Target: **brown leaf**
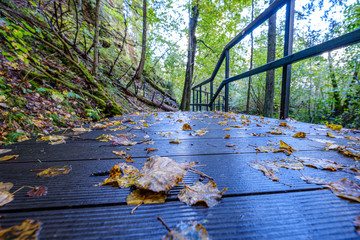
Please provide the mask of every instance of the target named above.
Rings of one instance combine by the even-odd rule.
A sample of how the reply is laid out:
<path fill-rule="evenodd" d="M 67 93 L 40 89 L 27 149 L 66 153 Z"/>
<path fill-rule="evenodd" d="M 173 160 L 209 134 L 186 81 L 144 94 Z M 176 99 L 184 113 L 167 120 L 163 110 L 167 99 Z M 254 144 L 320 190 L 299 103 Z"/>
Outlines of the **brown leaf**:
<path fill-rule="evenodd" d="M 232 144 L 228 145 L 224 145 L 227 147 L 234 147 L 235 145 L 236 144 Z"/>
<path fill-rule="evenodd" d="M 360 216 L 356 217 L 356 218 L 353 222 L 354 228 L 355 226 L 355 230 L 359 236 L 360 234 Z"/>
<path fill-rule="evenodd" d="M 42 171 L 37 174 L 38 177 L 51 177 L 64 174 L 68 174 L 71 170 L 72 169 L 71 165 L 59 165 L 48 168 Z"/>
<path fill-rule="evenodd" d="M 1 156 L 0 161 L 5 161 L 17 159 L 19 156 L 20 155 L 8 155 L 6 156 L 2 157 Z"/>
<path fill-rule="evenodd" d="M 230 137 L 230 135 L 227 135 L 223 138 L 225 139 L 229 139 Z"/>
<path fill-rule="evenodd" d="M 0 182 L 0 191 L 8 191 L 13 187 L 13 183 L 10 182 L 6 183 Z"/>
<path fill-rule="evenodd" d="M 126 201 L 128 205 L 138 205 L 143 203 L 144 204 L 149 204 L 164 203 L 166 199 L 166 194 L 163 192 L 155 192 L 147 190 L 140 189 L 136 189 L 136 190 L 132 192 L 127 196 Z"/>
<path fill-rule="evenodd" d="M 35 186 L 33 189 L 27 192 L 27 196 L 36 197 L 38 197 L 45 196 L 47 193 L 48 188 L 45 186 Z"/>
<path fill-rule="evenodd" d="M 298 158 L 304 165 L 315 168 L 334 171 L 345 168 L 343 167 L 345 166 L 341 165 L 337 164 L 337 163 L 330 160 L 324 159 L 319 159 L 308 157 L 301 157 L 299 158 Z"/>
<path fill-rule="evenodd" d="M 195 221 L 195 222 L 191 221 L 187 222 L 188 223 L 182 222 L 178 223 L 175 228 L 162 237 L 161 240 L 187 240 L 185 239 L 207 240 L 209 239 L 208 234 L 205 228 L 200 224 Z"/>
<path fill-rule="evenodd" d="M 96 138 L 98 141 L 106 142 L 110 141 L 114 139 L 114 136 L 110 134 L 104 134 Z"/>
<path fill-rule="evenodd" d="M 205 135 L 208 131 L 209 130 L 202 129 L 200 130 L 193 131 L 195 132 L 190 135 L 200 136 Z"/>
<path fill-rule="evenodd" d="M 136 182 L 136 186 L 142 189 L 149 190 L 156 192 L 166 191 L 171 189 L 175 185 L 179 182 L 182 181 L 183 177 L 187 171 L 187 168 L 192 166 L 196 163 L 178 163 L 172 159 L 165 157 L 161 157 L 157 155 L 147 158 L 147 160 L 142 168 L 140 174 L 140 178 Z"/>
<path fill-rule="evenodd" d="M 265 176 L 269 178 L 274 181 L 279 181 L 279 178 L 275 175 L 274 170 L 276 171 L 277 170 L 275 167 L 275 169 L 271 166 L 270 166 L 264 161 L 251 161 L 253 162 L 248 162 L 248 165 L 253 168 L 259 170 L 263 172 Z"/>
<path fill-rule="evenodd" d="M 295 170 L 301 170 L 305 167 L 303 165 L 300 161 L 289 159 L 291 158 L 286 158 L 284 159 L 273 161 L 273 164 L 276 166 L 283 168 Z"/>
<path fill-rule="evenodd" d="M 305 138 L 306 137 L 306 133 L 304 132 L 297 132 L 299 133 L 295 133 L 293 136 L 293 137 L 298 138 Z"/>
<path fill-rule="evenodd" d="M 182 128 L 183 132 L 184 131 L 192 130 L 191 126 L 189 124 L 185 123 Z"/>
<path fill-rule="evenodd" d="M 126 155 L 126 151 L 122 150 L 120 151 L 112 151 L 112 153 L 118 156 L 125 155 Z"/>
<path fill-rule="evenodd" d="M 230 125 L 230 127 L 237 128 L 242 128 L 244 126 L 236 125 Z"/>
<path fill-rule="evenodd" d="M 9 192 L 9 191 L 13 186 L 13 184 L 9 182 L 7 183 L 0 182 L 0 207 L 5 205 L 6 204 L 10 202 L 14 199 L 14 195 Z"/>
<path fill-rule="evenodd" d="M 110 144 L 113 145 L 117 145 L 128 146 L 132 146 L 137 144 L 137 142 L 134 142 L 128 139 L 123 135 L 120 135 L 120 136 L 113 139 L 112 138 L 113 142 Z"/>
<path fill-rule="evenodd" d="M 41 222 L 36 220 L 29 219 L 24 221 L 21 225 L 16 225 L 6 229 L 0 230 L 0 239 L 5 239 L 24 240 L 34 240 L 38 239 L 41 228 Z"/>
<path fill-rule="evenodd" d="M 255 150 L 260 152 L 269 153 L 274 152 L 276 150 L 275 147 L 267 146 L 257 146 L 259 147 L 255 147 Z"/>
<path fill-rule="evenodd" d="M 219 125 L 223 126 L 227 124 L 227 121 L 222 121 L 218 122 Z"/>
<path fill-rule="evenodd" d="M 131 163 L 135 162 L 134 161 L 132 158 L 132 155 L 127 155 L 126 160 L 124 161 Z"/>
<path fill-rule="evenodd" d="M 346 178 L 335 182 L 331 182 L 329 185 L 330 188 L 334 194 L 340 197 L 347 198 L 345 199 L 353 200 L 359 202 L 360 202 L 360 188 L 357 184 L 352 181 L 348 180 Z"/>
<path fill-rule="evenodd" d="M 222 194 L 228 189 L 226 188 L 224 189 L 220 192 L 217 187 L 216 183 L 214 181 L 210 181 L 206 184 L 204 184 L 200 182 L 196 182 L 191 186 L 190 187 L 185 185 L 185 188 L 180 191 L 178 195 L 179 200 L 189 205 L 194 205 L 199 203 L 203 203 L 208 207 L 212 207 L 218 204 L 218 201 L 220 201 L 222 197 Z"/>
<path fill-rule="evenodd" d="M 151 148 L 146 148 L 147 154 L 152 151 L 157 151 L 159 149 Z"/>

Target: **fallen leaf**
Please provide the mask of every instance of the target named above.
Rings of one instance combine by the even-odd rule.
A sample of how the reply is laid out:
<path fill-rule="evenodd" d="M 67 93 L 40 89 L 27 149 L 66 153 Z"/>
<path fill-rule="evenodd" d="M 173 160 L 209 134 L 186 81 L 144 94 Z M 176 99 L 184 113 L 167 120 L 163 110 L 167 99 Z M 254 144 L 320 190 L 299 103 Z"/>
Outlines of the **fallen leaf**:
<path fill-rule="evenodd" d="M 287 123 L 285 122 L 281 122 L 279 125 L 279 126 L 284 127 L 288 127 Z"/>
<path fill-rule="evenodd" d="M 302 176 L 301 179 L 308 183 L 311 183 L 319 185 L 328 185 L 329 183 L 330 182 L 326 180 L 318 177 L 304 176 Z"/>
<path fill-rule="evenodd" d="M 106 179 L 101 183 L 94 186 L 110 185 L 115 187 L 126 188 L 131 186 L 135 184 L 135 180 L 139 177 L 140 174 L 138 169 L 135 167 L 131 165 L 127 165 L 126 163 L 119 163 L 115 165 L 114 165 L 112 169 L 110 171 L 109 178 Z"/>
<path fill-rule="evenodd" d="M 257 133 L 251 133 L 252 136 L 262 136 L 262 134 L 261 133 L 255 134 Z"/>
<path fill-rule="evenodd" d="M 295 133 L 293 136 L 293 137 L 298 138 L 305 138 L 306 137 L 306 133 L 304 132 L 297 132 L 299 133 Z"/>
<path fill-rule="evenodd" d="M 290 152 L 292 152 L 297 151 L 289 145 L 287 144 L 281 140 L 280 141 L 280 149 L 284 149 Z"/>
<path fill-rule="evenodd" d="M 206 184 L 202 184 L 204 183 L 198 182 L 195 183 L 191 186 L 187 186 L 179 192 L 178 197 L 180 200 L 188 205 L 194 205 L 200 203 L 204 203 L 208 207 L 212 207 L 216 205 L 217 205 L 218 201 L 220 201 L 222 197 L 222 195 L 228 188 L 223 189 L 220 193 L 215 182 L 214 181 L 210 181 Z"/>
<path fill-rule="evenodd" d="M 300 161 L 291 159 L 289 158 L 285 158 L 280 160 L 272 161 L 274 165 L 279 167 L 288 169 L 297 170 L 302 170 L 304 167 L 302 163 Z"/>
<path fill-rule="evenodd" d="M 340 197 L 341 197 L 359 202 L 360 202 L 360 188 L 357 184 L 352 181 L 345 179 L 340 180 L 335 182 L 332 182 L 328 185 L 334 194 Z"/>
<path fill-rule="evenodd" d="M 48 143 L 51 145 L 56 145 L 60 144 L 64 144 L 67 142 L 64 140 L 60 140 L 58 141 L 52 141 Z"/>
<path fill-rule="evenodd" d="M 277 129 L 273 131 L 270 131 L 268 132 L 274 135 L 282 135 L 283 133 L 280 128 L 277 128 Z"/>
<path fill-rule="evenodd" d="M 24 240 L 35 240 L 39 238 L 39 234 L 41 229 L 41 222 L 36 220 L 29 219 L 24 221 L 21 225 L 16 225 L 9 228 L 0 230 L 0 239 L 5 239 Z"/>
<path fill-rule="evenodd" d="M 147 158 L 147 160 L 142 168 L 140 174 L 140 178 L 136 182 L 136 186 L 142 189 L 149 190 L 156 192 L 166 191 L 171 189 L 175 185 L 179 182 L 182 181 L 183 177 L 186 173 L 188 168 L 194 165 L 196 163 L 178 163 L 172 159 L 165 157 L 161 157 L 157 155 Z"/>
<path fill-rule="evenodd" d="M 37 174 L 38 177 L 51 177 L 64 174 L 68 174 L 71 170 L 72 169 L 71 165 L 56 165 L 58 166 L 51 167 L 42 171 Z"/>
<path fill-rule="evenodd" d="M 20 156 L 18 155 L 8 155 L 6 156 L 2 157 L 1 156 L 0 161 L 6 161 L 16 159 Z"/>
<path fill-rule="evenodd" d="M 10 202 L 14 199 L 14 195 L 9 192 L 13 185 L 11 182 L 6 183 L 0 182 L 0 207 L 5 205 L 6 204 Z"/>
<path fill-rule="evenodd" d="M 146 123 L 144 123 L 143 125 L 144 127 L 148 127 L 150 126 Z"/>
<path fill-rule="evenodd" d="M 218 122 L 218 124 L 222 126 L 227 124 L 227 121 L 222 121 Z"/>
<path fill-rule="evenodd" d="M 135 161 L 132 159 L 132 155 L 127 155 L 126 159 L 124 160 L 127 162 L 132 163 Z"/>
<path fill-rule="evenodd" d="M 78 128 L 73 128 L 72 131 L 77 132 L 83 133 L 84 132 L 88 132 L 93 131 L 89 128 L 85 128 L 82 127 Z"/>
<path fill-rule="evenodd" d="M 223 138 L 225 139 L 229 139 L 230 137 L 230 135 L 227 135 Z"/>
<path fill-rule="evenodd" d="M 190 221 L 186 223 L 181 221 L 181 222 L 177 224 L 175 228 L 162 237 L 161 240 L 184 240 L 188 239 L 201 240 L 207 240 L 209 239 L 208 234 L 205 228 L 200 224 L 196 222 Z"/>
<path fill-rule="evenodd" d="M 0 154 L 2 154 L 7 153 L 12 151 L 12 149 L 0 149 Z"/>
<path fill-rule="evenodd" d="M 110 141 L 114 139 L 114 136 L 110 134 L 104 134 L 96 138 L 98 141 L 106 142 Z"/>
<path fill-rule="evenodd" d="M 0 191 L 9 191 L 13 186 L 14 185 L 10 182 L 6 183 L 0 182 Z"/>
<path fill-rule="evenodd" d="M 270 153 L 275 151 L 276 149 L 275 147 L 267 146 L 260 146 L 253 148 L 257 151 L 266 153 Z"/>
<path fill-rule="evenodd" d="M 335 131 L 337 131 L 335 130 L 339 131 L 344 127 L 342 125 L 328 124 L 328 122 L 326 122 L 326 126 L 331 129 Z"/>
<path fill-rule="evenodd" d="M 204 129 L 200 130 L 196 130 L 190 135 L 201 136 L 207 133 L 208 131 Z"/>
<path fill-rule="evenodd" d="M 340 165 L 333 161 L 325 159 L 319 159 L 308 157 L 301 157 L 299 158 L 298 158 L 304 165 L 315 168 L 319 169 L 335 171 L 341 169 L 345 168 L 344 167 L 343 165 Z"/>
<path fill-rule="evenodd" d="M 182 142 L 177 138 L 173 139 L 171 139 L 170 138 L 169 143 L 174 144 L 179 144 Z"/>
<path fill-rule="evenodd" d="M 143 203 L 144 204 L 149 204 L 164 203 L 166 199 L 166 194 L 163 192 L 155 192 L 147 190 L 140 189 L 136 189 L 136 190 L 132 192 L 127 196 L 126 201 L 128 205 L 138 205 Z"/>
<path fill-rule="evenodd" d="M 189 124 L 185 123 L 182 128 L 183 132 L 184 131 L 192 130 L 191 126 Z"/>
<path fill-rule="evenodd" d="M 60 135 L 48 135 L 50 136 L 42 137 L 41 136 L 40 141 L 58 141 L 67 139 L 68 137 Z"/>
<path fill-rule="evenodd" d="M 337 138 L 337 137 L 333 135 L 329 132 L 327 132 L 327 136 L 333 138 Z"/>
<path fill-rule="evenodd" d="M 17 138 L 17 142 L 23 142 L 29 140 L 29 139 L 26 135 L 22 135 Z"/>
<path fill-rule="evenodd" d="M 244 126 L 236 125 L 230 125 L 230 127 L 237 128 L 242 128 Z"/>
<path fill-rule="evenodd" d="M 122 150 L 120 151 L 112 151 L 112 153 L 118 156 L 126 155 L 126 151 Z"/>
<path fill-rule="evenodd" d="M 230 131 L 230 128 L 224 128 L 226 129 L 221 129 L 225 131 Z"/>
<path fill-rule="evenodd" d="M 266 162 L 262 161 L 251 161 L 253 162 L 248 162 L 248 165 L 253 168 L 261 171 L 265 174 L 264 175 L 274 181 L 279 181 L 279 178 L 275 175 L 274 170 L 276 171 L 278 169 L 274 169 L 272 166 L 268 166 Z"/>
<path fill-rule="evenodd" d="M 360 234 L 360 216 L 356 217 L 356 218 L 353 222 L 354 228 L 355 226 L 355 230 L 359 236 Z"/>
<path fill-rule="evenodd" d="M 157 134 L 163 137 L 169 137 L 171 134 L 171 132 L 165 132 L 167 133 L 159 132 Z"/>
<path fill-rule="evenodd" d="M 227 147 L 234 147 L 235 145 L 236 144 L 232 144 L 228 145 L 224 145 Z"/>
<path fill-rule="evenodd" d="M 159 149 L 151 148 L 146 148 L 147 154 L 152 151 L 157 151 Z"/>
<path fill-rule="evenodd" d="M 33 189 L 27 192 L 27 196 L 36 197 L 38 197 L 45 196 L 47 193 L 48 188 L 45 186 L 35 186 Z"/>
<path fill-rule="evenodd" d="M 126 138 L 125 136 L 121 135 L 120 136 L 113 139 L 112 140 L 114 141 L 110 144 L 113 145 L 117 145 L 128 146 L 132 146 L 137 144 L 137 142 L 134 142 Z"/>

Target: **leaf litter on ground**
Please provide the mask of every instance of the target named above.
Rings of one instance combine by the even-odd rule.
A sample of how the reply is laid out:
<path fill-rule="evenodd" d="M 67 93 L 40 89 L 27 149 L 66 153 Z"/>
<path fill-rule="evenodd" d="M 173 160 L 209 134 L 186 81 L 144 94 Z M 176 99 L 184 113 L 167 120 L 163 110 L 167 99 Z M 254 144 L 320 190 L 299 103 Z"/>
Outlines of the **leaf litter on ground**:
<path fill-rule="evenodd" d="M 110 185 L 116 187 L 123 188 L 127 188 L 135 184 L 136 178 L 137 180 L 140 174 L 139 170 L 135 167 L 131 165 L 129 165 L 125 163 L 119 163 L 115 165 L 114 165 L 109 174 L 109 178 L 107 178 L 101 183 L 95 185 L 95 186 Z"/>
<path fill-rule="evenodd" d="M 343 179 L 338 181 L 332 182 L 328 185 L 334 194 L 340 197 L 355 201 L 360 202 L 360 189 L 359 185 L 358 185 L 352 181 L 345 178 Z"/>
<path fill-rule="evenodd" d="M 324 159 L 320 158 L 320 159 L 309 157 L 298 157 L 300 158 L 296 158 L 305 165 L 309 167 L 311 167 L 323 170 L 327 170 L 336 171 L 345 168 L 345 166 L 339 164 L 333 161 L 326 159 Z"/>
<path fill-rule="evenodd" d="M 0 161 L 5 161 L 17 159 L 19 156 L 20 155 L 7 155 L 2 157 L 1 156 Z"/>
<path fill-rule="evenodd" d="M 38 239 L 41 228 L 42 223 L 41 222 L 36 220 L 29 219 L 24 221 L 21 225 L 16 225 L 6 229 L 0 229 L 0 239 L 5 239 L 24 240 L 34 240 Z"/>
<path fill-rule="evenodd" d="M 39 177 L 51 177 L 64 174 L 68 174 L 71 170 L 72 169 L 71 165 L 58 165 L 51 167 L 44 170 L 43 170 L 36 175 Z M 34 171 L 36 170 L 31 170 Z"/>
<path fill-rule="evenodd" d="M 203 227 L 203 225 L 195 221 L 191 221 L 185 222 L 182 221 L 176 225 L 176 227 L 172 230 L 164 223 L 162 219 L 158 217 L 158 218 L 166 227 L 169 232 L 160 239 L 163 240 L 184 240 L 188 239 L 199 240 L 206 240 L 210 239 L 208 236 L 207 230 Z"/>

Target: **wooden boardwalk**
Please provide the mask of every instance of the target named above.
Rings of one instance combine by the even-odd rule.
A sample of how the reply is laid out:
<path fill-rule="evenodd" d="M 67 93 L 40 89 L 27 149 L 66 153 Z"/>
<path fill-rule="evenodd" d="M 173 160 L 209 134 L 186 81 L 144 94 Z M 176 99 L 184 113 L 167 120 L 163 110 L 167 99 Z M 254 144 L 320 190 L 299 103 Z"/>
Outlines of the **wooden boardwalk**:
<path fill-rule="evenodd" d="M 35 219 L 42 222 L 41 239 L 159 239 L 168 232 L 156 218 L 160 215 L 171 229 L 180 221 L 194 220 L 200 222 L 206 228 L 211 239 L 359 239 L 352 223 L 355 218 L 360 215 L 360 204 L 337 197 L 331 191 L 319 185 L 309 184 L 300 179 L 301 173 L 307 176 L 320 177 L 330 181 L 335 181 L 345 178 L 359 182 L 355 175 L 342 171 L 327 171 L 306 167 L 300 172 L 295 170 L 280 168 L 280 174 L 276 173 L 282 183 L 269 180 L 262 172 L 250 167 L 247 162 L 286 158 L 285 153 L 256 153 L 255 147 L 278 143 L 282 140 L 297 150 L 293 155 L 300 157 L 324 158 L 335 161 L 340 164 L 354 165 L 354 159 L 347 157 L 336 151 L 324 151 L 325 141 L 332 141 L 338 144 L 346 144 L 352 140 L 341 138 L 331 138 L 326 136 L 327 132 L 340 136 L 340 134 L 324 126 L 295 122 L 287 122 L 287 127 L 280 127 L 284 135 L 274 135 L 267 132 L 279 128 L 280 120 L 241 115 L 205 112 L 197 113 L 176 112 L 176 113 L 141 114 L 118 117 L 102 122 L 107 128 L 92 128 L 92 132 L 86 132 L 79 135 L 70 135 L 65 144 L 51 145 L 46 141 L 31 140 L 1 148 L 13 149 L 10 153 L 0 155 L 0 157 L 11 154 L 19 155 L 18 159 L 0 162 L 0 181 L 14 183 L 13 191 L 24 185 L 49 187 L 47 195 L 39 198 L 26 196 L 26 190 L 22 190 L 15 194 L 15 200 L 0 208 L 1 227 L 6 228 L 19 224 L 27 219 Z M 129 188 L 124 189 L 108 186 L 93 186 L 105 180 L 105 176 L 90 177 L 91 173 L 109 170 L 117 163 L 126 161 L 111 152 L 125 150 L 134 160 L 133 165 L 140 169 L 148 157 L 156 155 L 169 157 L 179 162 L 199 162 L 201 166 L 196 168 L 212 177 L 220 189 L 228 188 L 219 204 L 211 208 L 200 206 L 188 206 L 178 200 L 177 195 L 181 187 L 176 187 L 171 190 L 165 203 L 159 204 L 141 205 L 131 216 L 130 212 L 135 206 L 126 204 L 126 197 L 130 192 Z M 134 134 L 132 141 L 140 142 L 153 140 L 153 144 L 140 143 L 133 146 L 115 146 L 108 142 L 95 140 L 104 134 L 116 135 L 122 133 Z M 64 164 L 73 166 L 70 173 L 49 178 L 40 178 L 31 170 L 41 169 Z M 183 123 L 189 123 L 193 130 L 209 129 L 207 133 L 201 136 L 191 136 L 192 131 L 182 131 Z M 184 178 L 184 183 L 189 185 L 199 180 L 199 174 L 187 173 Z M 293 138 L 293 134 L 301 131 L 307 134 L 306 138 Z M 170 144 L 168 140 L 176 137 L 181 140 L 181 144 Z M 109 126 L 109 122 L 114 122 L 122 119 L 123 125 Z M 360 137 L 358 133 L 348 132 L 345 136 Z M 146 148 L 154 148 L 159 150 L 147 153 Z M 73 131 L 69 130 L 60 134 L 65 135 Z M 223 139 L 227 135 L 231 136 L 227 139 Z"/>

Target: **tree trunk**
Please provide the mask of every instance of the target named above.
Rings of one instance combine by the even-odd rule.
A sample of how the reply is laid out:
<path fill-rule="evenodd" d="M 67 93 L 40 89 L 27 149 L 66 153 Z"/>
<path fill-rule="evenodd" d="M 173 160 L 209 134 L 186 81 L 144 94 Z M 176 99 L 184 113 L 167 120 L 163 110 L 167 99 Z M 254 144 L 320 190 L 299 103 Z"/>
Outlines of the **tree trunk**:
<path fill-rule="evenodd" d="M 133 81 L 141 79 L 141 78 L 144 68 L 146 57 L 146 46 L 147 28 L 147 1 L 145 0 L 143 0 L 143 27 L 142 40 L 142 44 L 141 59 L 139 65 L 133 78 Z"/>
<path fill-rule="evenodd" d="M 249 114 L 250 104 L 251 87 L 252 83 L 252 76 L 249 76 L 248 83 L 247 104 L 246 102 L 246 114 Z M 253 32 L 251 32 L 251 42 L 250 59 L 250 65 L 249 70 L 251 70 L 253 66 L 253 51 L 254 47 Z M 251 22 L 253 21 L 254 15 L 254 0 L 252 0 L 251 17 Z"/>
<path fill-rule="evenodd" d="M 190 11 L 189 28 L 189 36 L 188 53 L 187 60 L 186 73 L 184 85 L 182 99 L 180 107 L 181 110 L 188 111 L 190 110 L 191 88 L 191 85 L 193 76 L 194 66 L 195 57 L 197 42 L 195 34 L 196 29 L 198 21 L 199 11 L 198 6 L 198 2 L 196 2 L 192 7 Z"/>
<path fill-rule="evenodd" d="M 94 44 L 94 56 L 93 71 L 93 75 L 96 79 L 97 78 L 98 72 L 99 52 L 99 29 L 100 11 L 100 0 L 96 0 L 96 16 L 95 25 Z"/>
<path fill-rule="evenodd" d="M 264 104 L 263 115 L 267 117 L 273 117 L 274 94 L 274 92 L 275 72 L 274 68 L 273 70 L 268 70 L 266 73 L 266 80 L 265 97 Z M 267 59 L 267 63 L 271 62 L 275 60 L 276 48 L 276 14 L 274 14 L 269 18 L 268 27 L 268 42 Z M 271 3 L 275 0 L 270 0 L 270 5 Z"/>
<path fill-rule="evenodd" d="M 333 68 L 332 61 L 332 57 L 330 52 L 328 52 L 328 53 L 329 73 L 333 89 L 334 107 L 335 115 L 341 114 L 343 111 L 341 104 L 341 98 L 339 92 L 339 90 L 335 74 Z"/>

